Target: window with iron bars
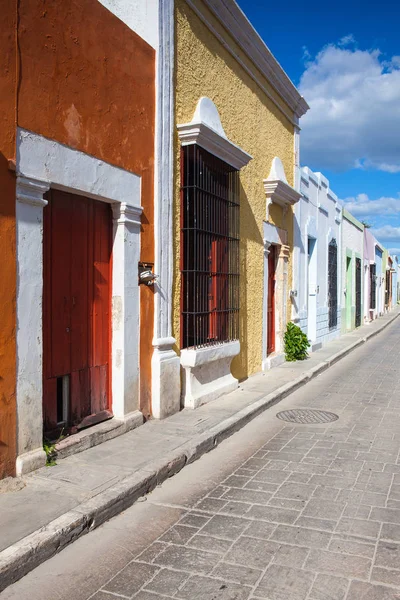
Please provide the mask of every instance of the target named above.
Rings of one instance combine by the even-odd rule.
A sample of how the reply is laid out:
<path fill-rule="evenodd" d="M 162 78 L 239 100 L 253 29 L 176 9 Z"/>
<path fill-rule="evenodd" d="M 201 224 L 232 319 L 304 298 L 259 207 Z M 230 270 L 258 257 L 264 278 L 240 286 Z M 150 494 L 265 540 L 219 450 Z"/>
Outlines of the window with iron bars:
<path fill-rule="evenodd" d="M 239 222 L 240 203 L 239 172 L 197 145 L 188 145 L 181 149 L 181 348 L 199 348 L 239 339 L 239 245 L 240 241 Z"/>
<path fill-rule="evenodd" d="M 389 270 L 386 271 L 385 291 L 385 307 L 389 306 L 391 293 L 391 274 Z"/>
<path fill-rule="evenodd" d="M 376 307 L 376 264 L 371 264 L 370 267 L 370 309 L 375 309 Z"/>

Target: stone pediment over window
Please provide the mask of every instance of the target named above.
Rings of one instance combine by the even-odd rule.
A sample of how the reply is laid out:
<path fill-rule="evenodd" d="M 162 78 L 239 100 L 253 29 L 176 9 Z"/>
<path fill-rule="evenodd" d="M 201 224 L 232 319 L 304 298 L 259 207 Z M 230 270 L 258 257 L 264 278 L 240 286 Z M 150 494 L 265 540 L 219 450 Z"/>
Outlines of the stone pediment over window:
<path fill-rule="evenodd" d="M 188 123 L 177 126 L 179 138 L 183 146 L 196 144 L 233 167 L 234 169 L 239 170 L 246 165 L 253 157 L 228 139 L 223 128 L 217 108 L 210 98 L 202 97 L 198 102 L 192 121 Z"/>
<path fill-rule="evenodd" d="M 275 157 L 272 162 L 271 169 L 267 179 L 264 180 L 264 185 L 267 201 L 267 216 L 268 214 L 268 205 L 273 202 L 287 208 L 300 200 L 301 194 L 288 184 L 281 158 Z"/>

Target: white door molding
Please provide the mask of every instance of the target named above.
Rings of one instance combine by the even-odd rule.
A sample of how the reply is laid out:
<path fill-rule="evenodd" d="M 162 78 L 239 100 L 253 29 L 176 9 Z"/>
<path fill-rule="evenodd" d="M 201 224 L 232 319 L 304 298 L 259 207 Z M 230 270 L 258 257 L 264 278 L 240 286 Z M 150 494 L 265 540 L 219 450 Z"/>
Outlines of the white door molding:
<path fill-rule="evenodd" d="M 112 408 L 116 417 L 137 423 L 139 367 L 139 300 L 137 274 L 137 267 L 140 255 L 140 217 L 142 210 L 140 204 L 141 182 L 140 177 L 59 143 L 29 131 L 18 129 L 17 148 L 16 224 L 17 234 L 16 256 L 17 260 L 17 413 L 18 432 L 17 445 L 17 474 L 22 475 L 45 464 L 46 457 L 43 451 L 42 396 L 42 379 L 43 373 L 42 350 L 43 247 L 43 210 L 47 203 L 43 195 L 52 187 L 112 204 L 114 217 L 112 300 L 113 305 L 111 330 L 112 340 L 112 350 L 110 359 L 112 366 Z"/>

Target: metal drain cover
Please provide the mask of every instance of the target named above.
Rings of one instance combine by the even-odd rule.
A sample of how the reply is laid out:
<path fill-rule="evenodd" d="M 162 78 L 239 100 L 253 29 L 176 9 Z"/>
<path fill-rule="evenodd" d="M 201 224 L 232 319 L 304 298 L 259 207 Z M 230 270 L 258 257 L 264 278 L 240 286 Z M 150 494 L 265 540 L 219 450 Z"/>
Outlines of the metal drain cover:
<path fill-rule="evenodd" d="M 293 409 L 279 412 L 276 416 L 280 419 L 287 422 L 301 424 L 322 424 L 331 422 L 336 421 L 339 417 L 335 414 L 330 412 L 310 409 Z"/>

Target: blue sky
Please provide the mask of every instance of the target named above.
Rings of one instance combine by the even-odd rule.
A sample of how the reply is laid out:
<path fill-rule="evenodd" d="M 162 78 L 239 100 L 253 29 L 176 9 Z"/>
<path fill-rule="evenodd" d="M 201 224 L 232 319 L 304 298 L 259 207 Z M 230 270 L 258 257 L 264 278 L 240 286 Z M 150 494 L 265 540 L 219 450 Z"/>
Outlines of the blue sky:
<path fill-rule="evenodd" d="M 400 4 L 390 0 L 381 0 L 379 4 L 348 0 L 340 0 L 333 3 L 310 2 L 301 4 L 292 0 L 280 3 L 270 3 L 265 0 L 237 0 L 240 6 L 260 34 L 283 68 L 305 97 L 312 108 L 301 121 L 301 162 L 315 171 L 321 171 L 330 181 L 331 188 L 344 201 L 355 216 L 373 225 L 375 235 L 389 249 L 400 255 L 400 38 L 399 34 Z"/>

